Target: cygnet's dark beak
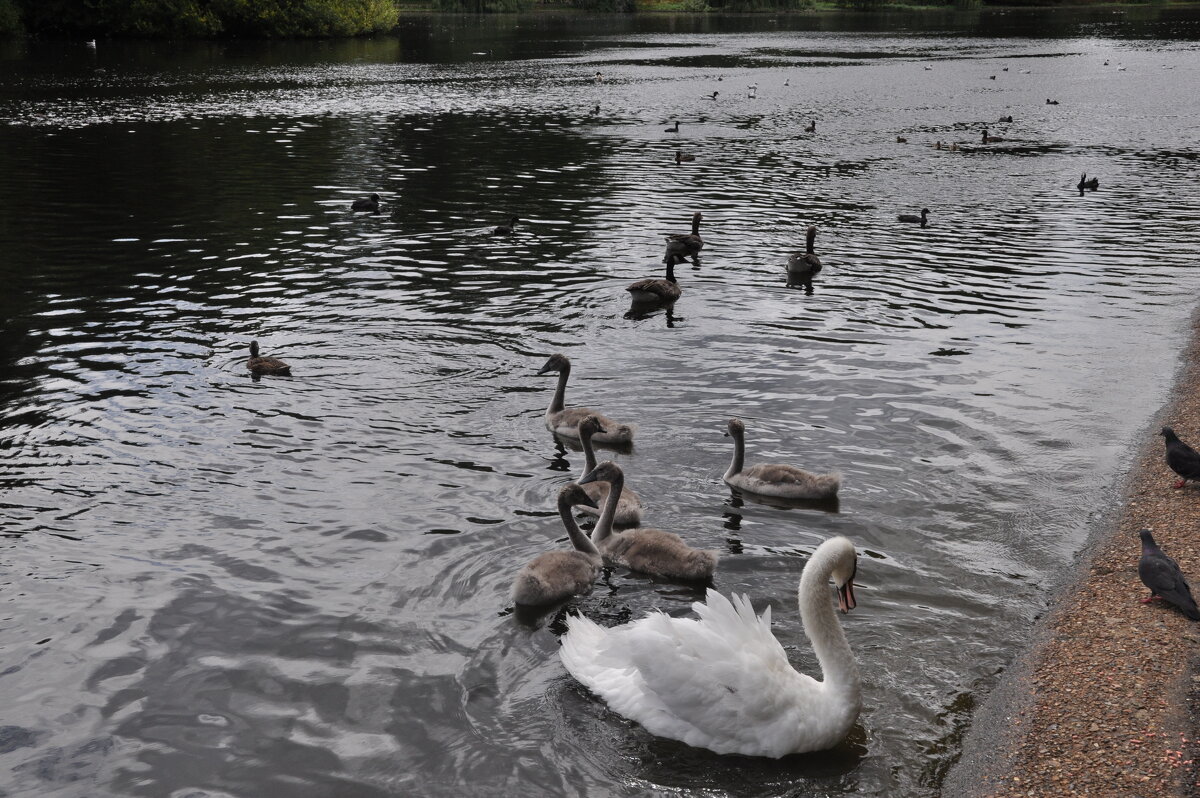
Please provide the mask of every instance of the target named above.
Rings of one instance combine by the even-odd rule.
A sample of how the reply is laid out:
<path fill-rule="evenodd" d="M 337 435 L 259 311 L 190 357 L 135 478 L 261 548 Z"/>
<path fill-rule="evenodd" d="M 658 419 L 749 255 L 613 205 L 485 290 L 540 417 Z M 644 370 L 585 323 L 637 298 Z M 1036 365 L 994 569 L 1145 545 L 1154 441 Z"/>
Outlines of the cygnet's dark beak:
<path fill-rule="evenodd" d="M 600 507 L 591 496 L 583 492 L 578 502 L 575 503 L 578 505 L 585 505 L 597 509 Z"/>
<path fill-rule="evenodd" d="M 839 603 L 839 609 L 844 613 L 848 612 L 850 609 L 854 609 L 856 605 L 853 589 L 853 577 L 845 583 L 845 585 L 837 587 L 837 591 Z"/>

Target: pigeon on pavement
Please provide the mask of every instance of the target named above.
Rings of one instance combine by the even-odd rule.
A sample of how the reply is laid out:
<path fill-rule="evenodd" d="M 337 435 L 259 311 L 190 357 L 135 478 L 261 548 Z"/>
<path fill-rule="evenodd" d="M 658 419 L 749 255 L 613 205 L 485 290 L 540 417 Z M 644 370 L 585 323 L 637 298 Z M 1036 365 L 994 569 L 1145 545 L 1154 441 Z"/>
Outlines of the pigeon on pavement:
<path fill-rule="evenodd" d="M 1200 620 L 1200 611 L 1191 593 L 1190 588 L 1176 562 L 1161 551 L 1156 544 L 1149 530 L 1141 530 L 1140 535 L 1143 550 L 1137 567 L 1141 580 L 1151 591 L 1151 597 L 1141 600 L 1146 604 L 1157 597 L 1177 607 L 1191 620 Z"/>

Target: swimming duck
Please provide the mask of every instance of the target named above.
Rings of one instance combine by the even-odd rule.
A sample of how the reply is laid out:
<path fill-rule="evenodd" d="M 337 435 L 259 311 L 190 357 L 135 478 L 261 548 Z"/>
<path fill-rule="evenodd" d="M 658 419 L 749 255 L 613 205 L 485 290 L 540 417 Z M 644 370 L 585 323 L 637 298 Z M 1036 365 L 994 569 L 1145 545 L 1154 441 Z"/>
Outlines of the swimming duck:
<path fill-rule="evenodd" d="M 370 212 L 374 213 L 378 212 L 380 203 L 380 198 L 378 194 L 373 193 L 368 197 L 355 199 L 351 204 L 352 211 L 361 212 Z"/>
<path fill-rule="evenodd" d="M 901 214 L 897 217 L 899 221 L 907 223 L 920 223 L 921 227 L 923 228 L 927 226 L 927 217 L 929 213 L 929 209 L 923 208 L 919 216 L 912 214 Z"/>
<path fill-rule="evenodd" d="M 270 357 L 260 356 L 259 343 L 254 339 L 250 344 L 250 357 L 246 363 L 247 369 L 255 374 L 264 374 L 290 376 L 290 365 L 281 360 Z"/>
<path fill-rule="evenodd" d="M 502 225 L 498 226 L 492 231 L 492 235 L 509 235 L 513 233 L 515 229 L 515 226 L 519 220 L 519 217 L 513 215 L 507 225 Z"/>

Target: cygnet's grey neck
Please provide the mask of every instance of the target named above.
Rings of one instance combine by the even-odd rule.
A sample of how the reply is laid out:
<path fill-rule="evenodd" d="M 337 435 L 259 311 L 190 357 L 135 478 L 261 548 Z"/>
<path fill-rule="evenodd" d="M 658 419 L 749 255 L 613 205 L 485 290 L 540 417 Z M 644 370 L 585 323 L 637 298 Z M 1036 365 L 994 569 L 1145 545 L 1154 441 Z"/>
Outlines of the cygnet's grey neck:
<path fill-rule="evenodd" d="M 612 535 L 615 517 L 623 488 L 623 474 L 617 472 L 609 480 L 609 488 L 602 511 L 596 524 L 591 533 L 591 541 L 599 548 L 604 541 Z"/>
<path fill-rule="evenodd" d="M 588 554 L 599 554 L 598 550 L 590 538 L 580 529 L 575 520 L 570 497 L 564 493 L 560 493 L 558 504 L 558 510 L 564 526 L 575 549 Z"/>

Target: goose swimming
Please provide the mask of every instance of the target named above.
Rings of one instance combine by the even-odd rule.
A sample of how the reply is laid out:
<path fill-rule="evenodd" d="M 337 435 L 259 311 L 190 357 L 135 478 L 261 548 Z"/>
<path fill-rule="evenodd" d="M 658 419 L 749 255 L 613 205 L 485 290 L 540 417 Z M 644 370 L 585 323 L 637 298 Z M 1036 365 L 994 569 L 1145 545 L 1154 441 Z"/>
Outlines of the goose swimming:
<path fill-rule="evenodd" d="M 731 464 L 723 478 L 730 487 L 749 493 L 788 499 L 816 500 L 836 498 L 840 485 L 840 473 L 832 473 L 820 475 L 786 464 L 757 464 L 743 470 L 745 448 L 744 439 L 745 428 L 742 420 L 734 418 L 728 421 L 727 434 L 734 439 L 734 452 Z"/>
<path fill-rule="evenodd" d="M 855 607 L 856 550 L 848 538 L 836 537 L 822 542 L 805 565 L 799 582 L 798 601 L 803 627 L 820 665 L 822 680 L 795 671 L 771 629 L 771 607 L 756 617 L 747 595 L 727 597 L 710 588 L 704 602 L 691 605 L 698 618 L 675 618 L 660 612 L 608 630 L 581 615 L 567 617 L 567 632 L 561 637 L 560 657 L 568 673 L 605 701 L 611 710 L 642 725 L 653 734 L 723 754 L 770 757 L 829 749 L 843 741 L 861 711 L 862 691 L 858 665 L 830 601 L 827 584 L 832 577 L 842 613 Z"/>
<path fill-rule="evenodd" d="M 817 230 L 816 226 L 808 226 L 806 234 L 806 252 L 793 254 L 788 258 L 787 269 L 789 275 L 795 277 L 804 277 L 814 275 L 820 271 L 822 267 L 820 259 L 815 253 L 814 246 Z"/>
<path fill-rule="evenodd" d="M 669 263 L 676 262 L 681 263 L 690 257 L 696 266 L 700 265 L 698 255 L 705 244 L 699 234 L 700 223 L 703 215 L 699 212 L 695 212 L 692 218 L 692 230 L 690 234 L 674 234 L 667 236 L 667 244 L 663 262 Z"/>
<path fill-rule="evenodd" d="M 636 281 L 630 284 L 626 290 L 630 292 L 631 300 L 636 303 L 668 303 L 673 302 L 679 298 L 681 294 L 674 271 L 674 257 L 665 258 L 666 266 L 665 278 L 650 278 Z"/>

